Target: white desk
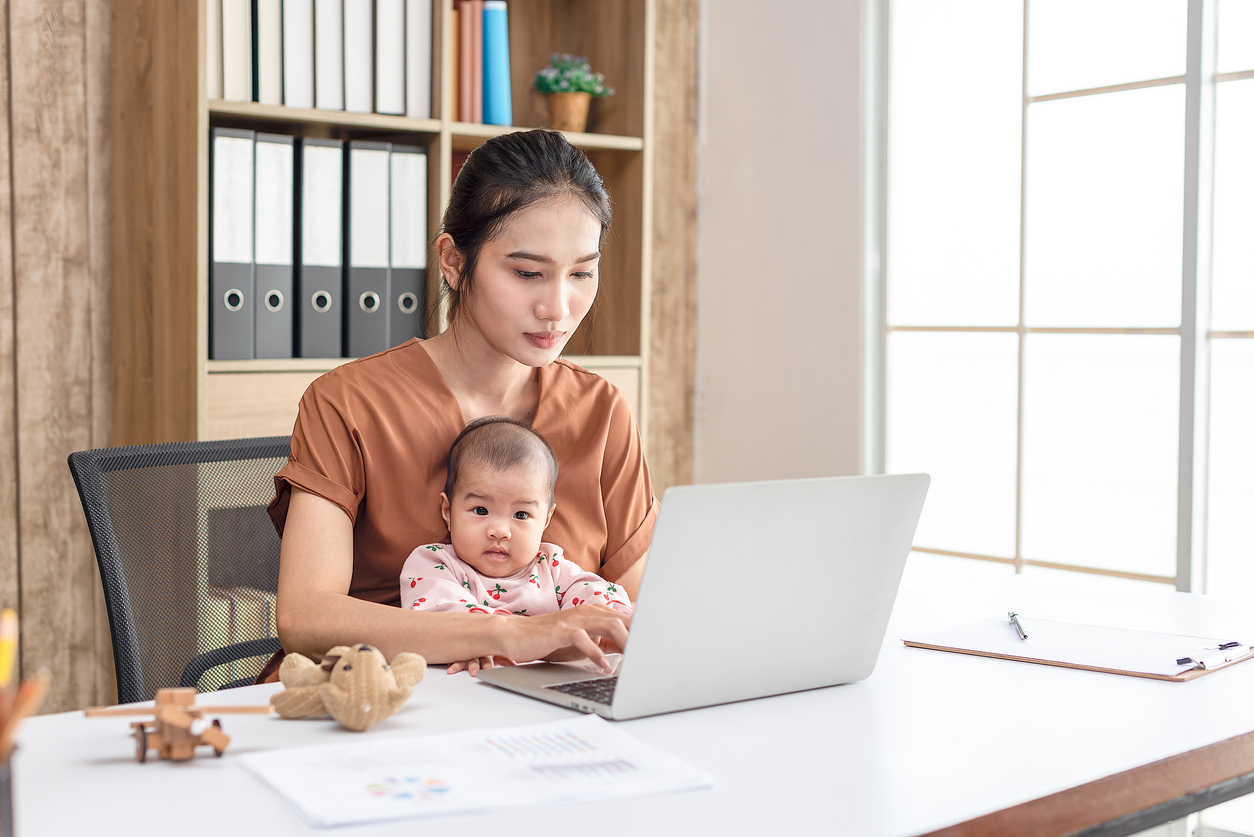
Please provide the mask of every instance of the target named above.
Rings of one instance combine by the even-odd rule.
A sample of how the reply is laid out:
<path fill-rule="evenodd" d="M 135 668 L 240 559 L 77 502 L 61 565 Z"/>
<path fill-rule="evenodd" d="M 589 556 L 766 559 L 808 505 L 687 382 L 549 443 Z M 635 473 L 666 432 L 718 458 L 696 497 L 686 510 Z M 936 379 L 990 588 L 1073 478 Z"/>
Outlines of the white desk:
<path fill-rule="evenodd" d="M 905 648 L 899 639 L 1014 610 L 1029 616 L 1175 632 L 1254 639 L 1254 610 L 1172 591 L 1133 596 L 1080 594 L 1011 577 L 984 583 L 902 591 L 875 675 L 861 683 L 623 723 L 632 735 L 711 771 L 720 783 L 712 790 L 632 800 L 617 806 L 589 805 L 336 830 L 334 834 L 462 834 L 469 828 L 550 837 L 559 822 L 596 822 L 598 833 L 608 835 L 834 833 L 892 837 L 920 834 L 959 823 L 1254 730 L 1254 661 L 1186 683 L 1171 683 Z M 64 714 L 31 719 L 23 729 L 14 769 L 18 834 L 22 837 L 77 832 L 132 834 L 314 833 L 287 803 L 236 765 L 239 754 L 264 749 L 361 740 L 329 721 L 295 722 L 262 717 L 224 716 L 223 725 L 234 741 L 223 759 L 201 756 L 191 763 L 134 762 L 128 721 Z M 409 735 L 482 726 L 521 724 L 567 717 L 568 710 L 498 691 L 467 678 L 433 670 L 401 713 L 365 735 Z M 263 703 L 277 687 L 264 685 L 201 697 L 205 703 Z M 714 654 L 710 664 L 769 665 L 769 661 L 740 661 L 729 651 Z"/>

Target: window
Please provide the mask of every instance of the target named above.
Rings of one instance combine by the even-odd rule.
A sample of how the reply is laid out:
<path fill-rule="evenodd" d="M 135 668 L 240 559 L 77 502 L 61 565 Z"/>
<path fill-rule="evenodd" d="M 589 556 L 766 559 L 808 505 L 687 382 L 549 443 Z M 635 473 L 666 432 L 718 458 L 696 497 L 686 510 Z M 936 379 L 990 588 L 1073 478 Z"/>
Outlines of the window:
<path fill-rule="evenodd" d="M 885 464 L 889 472 L 928 471 L 934 481 L 915 542 L 922 551 L 1162 582 L 1232 597 L 1254 594 L 1254 232 L 1254 0 L 965 0 L 959 3 L 893 0 L 890 15 L 886 261 Z"/>

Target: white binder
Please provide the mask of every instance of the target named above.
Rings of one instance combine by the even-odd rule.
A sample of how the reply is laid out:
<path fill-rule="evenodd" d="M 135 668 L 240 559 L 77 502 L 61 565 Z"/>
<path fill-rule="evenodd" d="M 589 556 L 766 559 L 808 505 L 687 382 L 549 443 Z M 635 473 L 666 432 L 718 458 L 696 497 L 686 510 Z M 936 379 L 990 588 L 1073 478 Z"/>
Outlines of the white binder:
<path fill-rule="evenodd" d="M 300 261 L 296 294 L 299 302 L 294 311 L 297 321 L 297 347 L 300 357 L 342 357 L 343 268 L 342 264 L 343 158 L 343 142 L 336 140 L 305 138 L 299 144 L 300 166 Z"/>
<path fill-rule="evenodd" d="M 431 74 L 432 18 L 431 0 L 405 0 L 405 114 L 412 118 L 431 118 Z"/>
<path fill-rule="evenodd" d="M 427 264 L 427 157 L 425 149 L 412 146 L 392 145 L 390 183 L 390 281 L 388 345 L 395 346 L 414 337 L 423 337 L 422 320 L 425 310 L 425 271 Z"/>
<path fill-rule="evenodd" d="M 343 0 L 314 0 L 314 51 L 315 99 L 317 109 L 344 110 L 344 46 L 343 29 L 344 15 Z"/>
<path fill-rule="evenodd" d="M 257 77 L 257 101 L 262 104 L 275 105 L 283 105 L 282 0 L 255 0 L 257 32 L 256 45 Z"/>
<path fill-rule="evenodd" d="M 248 359 L 254 356 L 253 329 L 254 285 L 253 211 L 254 207 L 254 132 L 225 129 L 212 129 L 212 152 L 210 311 L 210 359 Z"/>
<path fill-rule="evenodd" d="M 222 71 L 220 6 L 222 0 L 206 0 L 206 98 L 211 99 L 222 99 Z"/>
<path fill-rule="evenodd" d="M 250 0 L 221 0 L 223 99 L 230 101 L 253 101 L 252 32 L 252 13 Z"/>
<path fill-rule="evenodd" d="M 382 351 L 390 346 L 388 338 L 390 288 L 389 283 L 389 186 L 390 147 L 387 143 L 349 142 L 348 163 L 348 245 L 349 259 L 346 283 L 345 343 L 349 357 L 362 357 Z"/>
<path fill-rule="evenodd" d="M 255 258 L 254 355 L 259 358 L 290 358 L 293 354 L 293 284 L 294 142 L 292 137 L 259 133 L 256 137 Z"/>
<path fill-rule="evenodd" d="M 314 13 L 313 0 L 283 0 L 283 104 L 289 107 L 314 108 Z"/>
<path fill-rule="evenodd" d="M 405 46 L 406 36 L 404 0 L 376 0 L 375 11 L 375 110 L 380 113 L 400 115 L 405 114 Z"/>
<path fill-rule="evenodd" d="M 343 33 L 344 67 L 344 110 L 362 113 L 372 112 L 374 91 L 373 80 L 374 61 L 373 56 L 373 10 L 371 0 L 343 0 L 344 6 Z"/>

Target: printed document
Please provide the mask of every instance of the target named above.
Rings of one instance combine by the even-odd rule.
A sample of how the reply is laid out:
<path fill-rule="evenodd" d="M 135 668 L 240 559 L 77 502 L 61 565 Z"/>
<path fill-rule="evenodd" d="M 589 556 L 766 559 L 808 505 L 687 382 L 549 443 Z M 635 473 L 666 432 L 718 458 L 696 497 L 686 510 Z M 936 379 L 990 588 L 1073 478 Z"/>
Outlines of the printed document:
<path fill-rule="evenodd" d="M 713 776 L 630 736 L 610 722 L 594 716 L 516 727 L 472 730 L 426 736 L 375 738 L 361 743 L 269 751 L 241 756 L 240 764 L 287 798 L 313 825 L 330 826 L 600 800 L 713 787 Z"/>

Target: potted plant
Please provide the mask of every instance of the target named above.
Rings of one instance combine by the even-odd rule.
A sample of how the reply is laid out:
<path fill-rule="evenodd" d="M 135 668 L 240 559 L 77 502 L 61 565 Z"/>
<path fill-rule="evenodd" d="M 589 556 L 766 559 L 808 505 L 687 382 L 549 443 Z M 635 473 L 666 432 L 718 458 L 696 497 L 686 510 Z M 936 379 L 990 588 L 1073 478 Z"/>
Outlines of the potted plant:
<path fill-rule="evenodd" d="M 548 100 L 551 127 L 556 130 L 578 132 L 585 131 L 591 97 L 603 97 L 613 95 L 614 89 L 606 85 L 603 73 L 593 73 L 587 59 L 567 54 L 553 53 L 548 66 L 536 71 L 533 84 L 535 89 Z"/>

